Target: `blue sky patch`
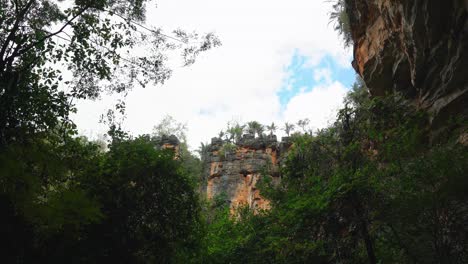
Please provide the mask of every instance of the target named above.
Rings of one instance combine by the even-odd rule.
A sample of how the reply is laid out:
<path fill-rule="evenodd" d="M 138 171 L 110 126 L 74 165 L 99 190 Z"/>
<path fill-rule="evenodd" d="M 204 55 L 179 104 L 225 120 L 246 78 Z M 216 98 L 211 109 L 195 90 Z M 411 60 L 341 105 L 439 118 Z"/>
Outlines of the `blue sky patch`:
<path fill-rule="evenodd" d="M 296 52 L 292 58 L 290 64 L 285 69 L 287 75 L 280 90 L 277 94 L 283 109 L 291 99 L 299 93 L 311 91 L 315 87 L 321 85 L 325 85 L 333 82 L 338 81 L 348 88 L 354 83 L 355 77 L 355 71 L 350 67 L 344 67 L 340 65 L 329 55 L 324 56 L 317 65 L 310 65 L 308 57 L 301 55 Z"/>

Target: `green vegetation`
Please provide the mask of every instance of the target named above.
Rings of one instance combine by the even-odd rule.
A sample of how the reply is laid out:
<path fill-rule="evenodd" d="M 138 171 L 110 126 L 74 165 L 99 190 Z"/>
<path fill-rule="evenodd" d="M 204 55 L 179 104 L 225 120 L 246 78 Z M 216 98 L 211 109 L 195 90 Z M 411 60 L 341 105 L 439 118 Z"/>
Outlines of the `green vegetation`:
<path fill-rule="evenodd" d="M 233 122 L 235 123 L 228 123 L 227 133 L 229 137 L 228 136 L 228 141 L 233 142 L 239 142 L 243 134 L 245 127 L 245 125 L 241 125 L 237 122 Z"/>
<path fill-rule="evenodd" d="M 175 134 L 184 139 L 186 127 L 168 116 L 156 126 L 154 134 L 133 138 L 116 128 L 110 131 L 111 139 L 106 152 L 97 144 L 76 136 L 73 130 L 55 130 L 32 137 L 27 143 L 9 143 L 0 156 L 2 227 L 3 238 L 10 242 L 5 249 L 7 262 L 62 262 L 66 260 L 78 263 L 104 261 L 135 263 L 424 263 L 463 263 L 467 261 L 467 181 L 468 161 L 466 148 L 449 138 L 443 143 L 431 143 L 428 128 L 428 116 L 410 106 L 398 95 L 370 99 L 362 82 L 358 82 L 348 95 L 334 125 L 313 134 L 307 132 L 308 119 L 297 122 L 305 133 L 293 136 L 294 146 L 287 155 L 281 172 L 282 181 L 273 185 L 266 176 L 258 187 L 271 204 L 271 210 L 254 213 L 248 208 L 240 208 L 233 217 L 226 197 L 221 195 L 208 202 L 200 201 L 196 190 L 201 181 L 202 162 L 190 153 L 182 141 L 180 159 L 175 159 L 172 151 L 155 148 L 160 137 Z M 221 156 L 233 152 L 237 146 L 228 140 L 221 147 Z M 203 143 L 199 155 L 205 160 L 208 146 Z M 237 123 L 233 128 L 243 128 Z M 289 129 L 295 125 L 286 123 Z"/>
<path fill-rule="evenodd" d="M 278 185 L 273 185 L 266 176 L 260 187 L 263 195 L 272 202 L 272 210 L 255 215 L 246 211 L 236 221 L 225 217 L 222 211 L 211 227 L 217 236 L 212 238 L 208 255 L 214 258 L 213 263 L 461 263 L 468 261 L 466 242 L 468 231 L 465 223 L 468 218 L 466 190 L 468 186 L 468 160 L 466 148 L 450 140 L 443 144 L 433 145 L 429 142 L 426 115 L 413 109 L 397 96 L 370 99 L 363 85 L 355 85 L 354 89 L 347 97 L 345 106 L 339 113 L 337 120 L 333 126 L 319 131 L 314 135 L 305 134 L 294 137 L 294 147 L 288 155 L 282 174 L 282 182 Z"/>
<path fill-rule="evenodd" d="M 247 123 L 247 127 L 246 131 L 247 133 L 255 136 L 256 134 L 258 137 L 263 136 L 264 128 L 264 126 L 258 122 L 256 121 L 251 121 Z"/>
<path fill-rule="evenodd" d="M 119 128 L 116 113 L 124 114 L 125 102 L 121 101 L 107 115 L 111 140 L 106 148 L 102 141 L 96 144 L 78 136 L 69 114 L 75 111 L 73 102 L 79 99 L 96 99 L 104 92 L 125 94 L 129 89 L 151 83 L 162 83 L 170 77 L 171 71 L 167 66 L 168 52 L 179 52 L 186 65 L 192 64 L 199 53 L 220 44 L 213 34 L 204 35 L 188 34 L 180 30 L 173 33 L 175 37 L 169 38 L 162 34 L 160 29 L 143 29 L 140 25 L 144 23 L 146 1 L 72 1 L 16 0 L 0 2 L 0 207 L 2 214 L 0 225 L 2 263 L 156 263 L 182 262 L 196 252 L 195 239 L 201 229 L 200 208 L 193 178 L 189 173 L 196 173 L 184 159 L 174 160 L 174 153 L 156 149 L 154 140 L 150 136 L 130 137 Z M 125 52 L 137 48 L 146 51 L 139 55 Z"/>
<path fill-rule="evenodd" d="M 177 157 L 181 162 L 182 166 L 189 175 L 189 178 L 195 182 L 193 183 L 198 183 L 201 181 L 202 167 L 201 160 L 190 151 L 188 147 L 186 136 L 188 128 L 187 128 L 186 124 L 179 122 L 169 115 L 166 115 L 158 124 L 154 126 L 153 132 L 151 136 L 152 141 L 157 145 L 161 143 L 160 141 L 164 138 L 169 139 L 172 137 L 176 137 L 172 140 L 176 140 L 175 144 L 178 144 Z"/>
<path fill-rule="evenodd" d="M 334 23 L 334 28 L 339 34 L 341 36 L 344 43 L 345 47 L 350 47 L 353 43 L 350 21 L 348 6 L 348 2 L 345 0 L 333 0 L 333 10 L 330 14 L 330 23 Z"/>
<path fill-rule="evenodd" d="M 0 263 L 468 263 L 468 150 L 449 136 L 435 143 L 431 140 L 427 114 L 416 110 L 396 94 L 381 98 L 369 98 L 366 87 L 359 81 L 348 95 L 334 125 L 312 133 L 307 118 L 296 123 L 303 133 L 293 133 L 294 145 L 281 165 L 281 182 L 274 184 L 265 176 L 258 187 L 271 204 L 271 210 L 255 213 L 248 208 L 240 208 L 233 217 L 225 194 L 205 202 L 196 191 L 205 181 L 201 173 L 210 147 L 202 143 L 199 159 L 188 150 L 185 137 L 186 127 L 168 116 L 155 126 L 153 135 L 131 136 L 120 128 L 114 111 L 125 112 L 125 102 L 121 101 L 108 113 L 109 141 L 92 142 L 79 135 L 69 116 L 74 110 L 73 100 L 98 98 L 104 91 L 124 94 L 132 87 L 164 82 L 172 73 L 167 66 L 167 52 L 178 50 L 188 66 L 199 53 L 220 44 L 213 34 L 201 36 L 196 46 L 189 46 L 198 35 L 176 30 L 176 40 L 166 38 L 158 28 L 143 35 L 138 24 L 144 22 L 146 1 L 85 1 L 16 0 L 0 2 L 0 150 Z M 244 133 L 259 137 L 264 137 L 265 127 L 256 120 L 243 125 L 232 122 L 220 136 L 223 144 L 220 152 L 223 156 L 233 152 Z M 338 1 L 331 16 L 348 45 L 351 39 L 345 1 Z M 158 145 L 162 139 L 176 134 L 180 141 L 178 155 Z M 146 56 L 125 57 L 126 51 L 140 47 L 145 43 L 152 43 Z M 287 122 L 283 128 L 289 137 L 297 125 Z M 58 68 L 63 64 L 73 76 L 69 81 Z M 273 123 L 265 128 L 272 134 L 279 128 Z M 459 135 L 458 131 L 451 131 L 448 135 Z"/>
<path fill-rule="evenodd" d="M 219 151 L 219 155 L 222 157 L 226 158 L 228 154 L 234 154 L 237 147 L 235 144 L 228 142 L 224 142 Z"/>
<path fill-rule="evenodd" d="M 3 214 L 1 228 L 4 241 L 8 241 L 3 256 L 7 256 L 6 263 L 59 263 L 64 262 L 87 263 L 101 260 L 132 263 L 162 261 L 164 264 L 180 257 L 181 248 L 194 248 L 192 244 L 200 226 L 199 205 L 193 182 L 181 162 L 174 159 L 171 151 L 156 150 L 148 135 L 133 139 L 129 137 L 113 138 L 108 151 L 104 153 L 99 150 L 98 146 L 81 138 L 65 138 L 48 136 L 31 142 L 27 146 L 11 145 L 0 156 L 1 207 Z"/>

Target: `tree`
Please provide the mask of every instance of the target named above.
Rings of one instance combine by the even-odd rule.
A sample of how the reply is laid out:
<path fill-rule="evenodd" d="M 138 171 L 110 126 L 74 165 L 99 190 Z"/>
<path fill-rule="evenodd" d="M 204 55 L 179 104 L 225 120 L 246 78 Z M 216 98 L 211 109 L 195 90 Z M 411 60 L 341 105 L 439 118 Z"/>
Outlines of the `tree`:
<path fill-rule="evenodd" d="M 243 132 L 245 128 L 245 125 L 242 125 L 237 122 L 232 122 L 234 123 L 229 122 L 231 123 L 228 123 L 228 127 L 226 131 L 226 133 L 228 133 L 230 141 L 239 142 L 240 138 L 241 139 Z"/>
<path fill-rule="evenodd" d="M 102 162 L 102 166 L 98 174 L 92 172 L 82 183 L 99 202 L 102 206 L 102 212 L 106 216 L 103 221 L 90 227 L 84 240 L 79 243 L 87 253 L 76 257 L 83 262 L 93 262 L 100 260 L 107 262 L 117 262 L 140 263 L 155 262 L 166 263 L 175 262 L 191 249 L 197 249 L 195 244 L 199 223 L 199 204 L 193 183 L 185 170 L 181 166 L 181 161 L 174 160 L 172 152 L 165 150 L 156 150 L 149 136 L 143 136 L 135 139 L 122 139 L 111 144 Z"/>
<path fill-rule="evenodd" d="M 259 122 L 255 121 L 252 121 L 247 123 L 247 132 L 250 134 L 255 136 L 257 134 L 259 136 L 261 136 L 263 134 L 264 128 Z"/>
<path fill-rule="evenodd" d="M 260 124 L 257 128 L 256 131 L 257 135 L 260 137 L 262 137 L 264 134 L 265 127 L 264 126 Z"/>
<path fill-rule="evenodd" d="M 271 124 L 272 125 L 267 125 L 266 127 L 267 129 L 270 133 L 270 135 L 273 135 L 277 129 L 277 127 L 274 123 L 273 121 Z"/>
<path fill-rule="evenodd" d="M 175 118 L 170 115 L 166 115 L 158 124 L 154 126 L 152 136 L 155 137 L 169 136 L 173 135 L 177 137 L 181 142 L 186 142 L 187 125 L 184 123 L 178 122 Z"/>
<path fill-rule="evenodd" d="M 284 130 L 288 137 L 290 136 L 290 133 L 294 130 L 295 126 L 294 124 L 287 122 L 285 122 L 283 130 Z"/>
<path fill-rule="evenodd" d="M 166 163 L 162 154 L 150 152 L 148 144 L 115 152 L 116 145 L 127 142 L 125 135 L 114 122 L 109 125 L 112 141 L 110 153 L 125 156 L 115 157 L 120 163 L 114 164 L 108 160 L 110 154 L 99 150 L 98 146 L 76 135 L 76 129 L 68 115 L 75 110 L 73 101 L 77 99 L 95 99 L 104 91 L 125 94 L 134 86 L 144 86 L 150 83 L 162 83 L 172 74 L 167 65 L 169 52 L 180 51 L 184 64 L 190 65 L 199 53 L 220 44 L 213 34 L 202 36 L 177 30 L 170 36 L 144 25 L 146 0 L 114 1 L 109 0 L 85 1 L 16 0 L 0 2 L 0 184 L 0 204 L 5 213 L 1 227 L 2 239 L 10 245 L 5 256 L 11 256 L 11 262 L 57 263 L 66 261 L 79 262 L 102 262 L 99 258 L 111 254 L 134 257 L 139 254 L 150 254 L 146 246 L 152 247 L 154 241 L 166 241 L 160 246 L 171 248 L 179 233 L 167 227 L 165 232 L 145 232 L 149 225 L 163 225 L 143 218 L 152 213 L 164 208 L 150 199 L 172 188 L 188 189 L 185 176 L 167 180 L 153 179 L 165 175 L 184 174 L 176 161 Z M 125 159 L 131 160 L 134 154 L 142 159 L 134 162 L 147 166 L 134 173 L 152 180 L 136 187 L 140 193 L 130 191 L 132 183 L 127 180 L 133 177 L 132 168 L 123 166 Z M 111 232 L 106 234 L 115 237 L 116 247 L 94 244 L 98 240 L 87 239 L 107 229 L 122 231 L 121 236 Z M 134 211 L 127 211 L 124 218 L 114 209 L 136 201 Z M 117 226 L 128 220 L 129 225 L 118 229 L 108 223 L 115 218 Z M 103 184 L 97 192 L 96 181 L 116 187 L 108 190 Z M 191 194 L 181 190 L 183 197 L 176 198 L 183 203 Z M 115 109 L 123 112 L 126 106 L 122 100 Z M 123 240 L 137 243 L 118 248 Z M 136 48 L 147 51 L 136 54 L 129 51 Z M 160 215 L 169 216 L 173 212 L 159 211 Z M 155 185 L 165 181 L 164 190 Z M 117 169 L 111 173 L 104 165 Z M 168 205 L 172 203 L 175 196 L 170 196 Z M 94 255 L 82 254 L 89 249 Z M 175 201 L 174 206 L 183 206 Z M 100 226 L 106 220 L 108 225 Z M 90 243 L 83 246 L 83 240 Z"/>
<path fill-rule="evenodd" d="M 466 186 L 467 182 L 463 177 L 468 165 L 462 146 L 449 141 L 441 145 L 432 146 L 427 143 L 427 116 L 408 105 L 398 95 L 370 99 L 363 86 L 356 85 L 347 97 L 344 108 L 340 110 L 335 124 L 313 135 L 302 135 L 294 139 L 294 146 L 288 154 L 282 173 L 282 182 L 276 186 L 270 183 L 260 188 L 264 196 L 270 200 L 273 209 L 268 216 L 270 223 L 277 223 L 277 226 L 269 226 L 268 230 L 280 230 L 265 239 L 272 244 L 277 244 L 282 250 L 278 254 L 283 258 L 294 256 L 292 261 L 312 262 L 318 260 L 335 263 L 376 263 L 380 262 L 423 263 L 447 263 L 451 262 L 462 263 L 466 261 L 467 248 L 462 244 L 468 233 L 461 223 L 468 219 L 468 214 L 458 206 L 467 205 L 466 195 L 460 196 L 460 190 L 454 184 Z M 449 162 L 447 153 L 451 151 L 456 158 Z"/>
<path fill-rule="evenodd" d="M 223 139 L 223 137 L 227 134 L 222 130 L 218 132 L 218 137 L 219 139 Z"/>
<path fill-rule="evenodd" d="M 100 222 L 104 218 L 98 201 L 88 194 L 88 190 L 81 184 L 82 179 L 100 163 L 102 154 L 98 146 L 81 137 L 76 137 L 69 130 L 68 133 L 51 133 L 30 139 L 26 144 L 10 144 L 0 151 L 0 205 L 3 211 L 0 229 L 2 244 L 7 246 L 0 249 L 4 261 L 9 263 L 30 262 L 50 263 L 59 254 L 71 253 L 78 240 L 84 236 L 83 230 L 90 225 Z M 74 253 L 79 251 L 75 249 Z"/>
<path fill-rule="evenodd" d="M 154 126 L 152 136 L 153 141 L 158 141 L 164 137 L 168 137 L 172 135 L 176 137 L 179 141 L 178 150 L 178 156 L 181 161 L 182 166 L 189 172 L 191 179 L 195 181 L 199 181 L 202 173 L 202 167 L 201 160 L 193 154 L 189 149 L 187 142 L 187 125 L 178 121 L 170 115 L 166 115 L 160 122 L 160 123 Z"/>
<path fill-rule="evenodd" d="M 205 143 L 201 142 L 199 148 L 198 147 L 197 151 L 202 158 L 203 161 L 204 158 L 202 157 L 206 157 L 207 154 L 209 150 L 208 146 L 210 145 L 207 143 Z"/>
<path fill-rule="evenodd" d="M 92 1 L 76 1 L 70 2 L 43 0 L 19 0 L 15 1 L 1 1 L 0 7 L 0 141 L 4 145 L 13 140 L 19 141 L 24 136 L 55 128 L 60 124 L 71 126 L 68 115 L 73 109 L 72 99 L 96 99 L 104 90 L 124 94 L 135 85 L 144 86 L 149 83 L 162 83 L 170 77 L 171 71 L 167 66 L 167 51 L 179 50 L 186 64 L 191 64 L 199 53 L 220 44 L 219 40 L 212 34 L 201 36 L 194 34 L 188 34 L 180 30 L 173 32 L 175 37 L 164 35 L 160 29 L 153 29 L 143 25 L 145 18 L 145 6 L 148 1 L 140 0 L 128 2 L 104 0 Z M 142 55 L 126 53 L 135 48 L 147 50 Z M 65 80 L 64 67 L 73 74 L 73 78 Z M 198 41 L 199 45 L 192 45 L 192 40 Z M 58 89 L 65 85 L 69 89 Z"/>
<path fill-rule="evenodd" d="M 306 134 L 308 131 L 308 126 L 310 122 L 310 121 L 307 117 L 306 119 L 302 119 L 297 122 L 297 125 L 301 128 L 302 128 L 304 134 Z"/>
<path fill-rule="evenodd" d="M 35 137 L 33 142 L 29 142 L 27 150 L 22 146 L 10 145 L 0 153 L 0 206 L 2 213 L 0 229 L 2 243 L 8 246 L 0 248 L 4 261 L 11 263 L 23 262 L 58 263 L 69 261 L 73 263 L 118 262 L 183 262 L 195 253 L 200 230 L 199 205 L 191 169 L 180 160 L 174 160 L 172 151 L 157 150 L 149 135 L 133 139 L 126 137 L 114 137 L 107 152 L 101 151 L 99 146 L 82 137 L 76 137 L 72 134 L 51 134 L 47 134 L 42 138 Z"/>
<path fill-rule="evenodd" d="M 313 135 L 303 134 L 295 137 L 293 146 L 283 160 L 281 172 L 281 182 L 274 182 L 266 176 L 257 185 L 263 197 L 270 201 L 271 210 L 258 215 L 252 215 L 234 220 L 223 218 L 216 219 L 208 237 L 212 257 L 231 263 L 443 263 L 466 263 L 468 255 L 466 219 L 468 219 L 466 190 L 468 183 L 465 175 L 468 167 L 466 146 L 457 143 L 458 133 L 454 133 L 455 139 L 430 144 L 427 128 L 428 116 L 409 105 L 398 94 L 380 98 L 370 98 L 364 86 L 357 83 L 348 95 L 335 123 Z"/>

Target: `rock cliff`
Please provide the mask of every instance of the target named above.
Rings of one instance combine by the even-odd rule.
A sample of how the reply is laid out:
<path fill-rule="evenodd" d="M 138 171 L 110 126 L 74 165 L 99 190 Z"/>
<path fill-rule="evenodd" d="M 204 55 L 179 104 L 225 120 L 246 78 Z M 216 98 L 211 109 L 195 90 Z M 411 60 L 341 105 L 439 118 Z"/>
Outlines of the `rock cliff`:
<path fill-rule="evenodd" d="M 351 33 L 354 44 L 354 57 L 353 66 L 368 86 L 372 95 L 379 96 L 396 91 L 400 92 L 417 106 L 428 111 L 432 116 L 431 124 L 436 128 L 447 121 L 449 117 L 458 114 L 467 118 L 468 86 L 468 0 L 414 0 L 410 1 L 398 0 L 345 0 L 350 22 Z"/>
<path fill-rule="evenodd" d="M 204 176 L 206 179 L 206 196 L 209 201 L 218 197 L 229 203 L 232 210 L 240 206 L 246 205 L 255 210 L 269 209 L 269 202 L 262 197 L 257 187 L 257 183 L 262 176 L 271 177 L 274 182 L 279 181 L 279 168 L 283 155 L 291 144 L 286 137 L 280 144 L 274 135 L 256 138 L 251 135 L 244 135 L 241 140 L 235 144 L 228 143 L 218 138 L 213 138 L 205 158 L 205 169 Z"/>
<path fill-rule="evenodd" d="M 180 142 L 178 138 L 174 135 L 165 135 L 155 138 L 155 144 L 157 148 L 162 149 L 168 149 L 173 151 L 174 153 L 174 158 L 177 159 L 180 157 Z"/>

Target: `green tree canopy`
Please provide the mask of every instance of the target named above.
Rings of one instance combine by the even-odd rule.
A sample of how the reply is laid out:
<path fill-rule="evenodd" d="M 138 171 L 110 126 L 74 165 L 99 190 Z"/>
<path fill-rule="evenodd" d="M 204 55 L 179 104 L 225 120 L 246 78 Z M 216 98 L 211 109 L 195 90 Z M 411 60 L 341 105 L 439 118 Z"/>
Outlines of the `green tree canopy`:
<path fill-rule="evenodd" d="M 151 2 L 145 0 L 125 1 L 112 1 L 106 0 L 86 1 L 18 0 L 0 2 L 0 73 L 0 139 L 4 145 L 11 140 L 18 140 L 21 134 L 30 134 L 57 127 L 58 123 L 70 123 L 68 116 L 73 109 L 72 99 L 95 99 L 104 91 L 125 93 L 134 86 L 144 86 L 149 83 L 162 83 L 171 75 L 171 70 L 167 66 L 168 57 L 167 52 L 179 50 L 187 66 L 191 64 L 199 53 L 220 44 L 219 40 L 212 34 L 203 35 L 189 34 L 181 30 L 173 31 L 174 37 L 163 34 L 161 29 L 148 27 L 143 24 L 145 20 L 145 6 Z M 146 51 L 138 53 L 127 52 L 136 49 Z M 73 75 L 70 80 L 65 73 L 70 71 Z M 118 108 L 122 110 L 123 102 Z"/>

